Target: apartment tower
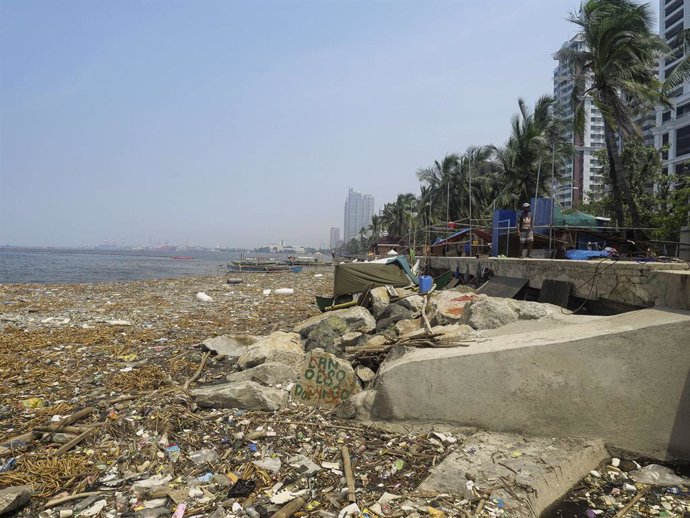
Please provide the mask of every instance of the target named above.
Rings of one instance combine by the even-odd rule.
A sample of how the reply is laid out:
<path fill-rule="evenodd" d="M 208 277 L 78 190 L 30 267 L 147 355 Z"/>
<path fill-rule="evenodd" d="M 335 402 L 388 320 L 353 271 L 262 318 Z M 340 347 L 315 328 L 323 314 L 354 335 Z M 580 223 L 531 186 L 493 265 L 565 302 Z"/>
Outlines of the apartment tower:
<path fill-rule="evenodd" d="M 361 228 L 368 228 L 371 223 L 371 219 L 374 214 L 374 198 L 372 195 L 359 193 L 350 188 L 348 194 L 345 204 L 344 213 L 344 242 L 347 243 L 353 238 L 358 236 Z"/>
<path fill-rule="evenodd" d="M 585 102 L 585 127 L 583 136 L 576 135 L 573 129 L 574 113 L 571 102 L 575 76 L 568 63 L 558 59 L 556 54 L 557 65 L 554 71 L 554 88 L 555 110 L 565 118 L 565 129 L 564 137 L 574 145 L 574 154 L 559 171 L 562 180 L 555 185 L 555 197 L 561 206 L 568 208 L 575 207 L 580 203 L 595 200 L 601 188 L 602 179 L 601 165 L 594 152 L 605 147 L 603 116 L 589 97 Z M 576 50 L 585 50 L 583 35 L 579 34 L 563 44 L 562 48 L 570 48 Z"/>
<path fill-rule="evenodd" d="M 659 106 L 656 111 L 655 145 L 659 148 L 663 146 L 668 146 L 668 151 L 662 154 L 665 172 L 681 174 L 687 173 L 689 166 L 683 164 L 690 159 L 690 82 L 686 81 L 670 93 L 671 107 Z M 690 0 L 660 0 L 660 7 L 659 34 L 669 45 L 674 45 L 674 40 L 680 31 L 690 26 Z M 683 47 L 679 46 L 677 50 L 659 63 L 659 77 L 661 81 L 665 80 L 685 56 Z"/>

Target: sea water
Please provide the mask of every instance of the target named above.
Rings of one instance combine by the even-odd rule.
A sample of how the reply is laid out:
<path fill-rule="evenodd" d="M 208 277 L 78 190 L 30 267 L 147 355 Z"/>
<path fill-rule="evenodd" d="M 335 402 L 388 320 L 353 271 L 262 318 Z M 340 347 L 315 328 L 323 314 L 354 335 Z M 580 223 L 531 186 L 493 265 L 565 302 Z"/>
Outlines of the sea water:
<path fill-rule="evenodd" d="M 238 259 L 240 254 L 218 251 L 178 251 L 170 252 L 125 250 L 111 251 L 71 249 L 32 249 L 0 248 L 0 283 L 85 283 L 172 278 L 193 275 L 213 274 L 224 270 L 227 262 Z M 171 259 L 175 255 L 192 257 L 192 259 Z"/>

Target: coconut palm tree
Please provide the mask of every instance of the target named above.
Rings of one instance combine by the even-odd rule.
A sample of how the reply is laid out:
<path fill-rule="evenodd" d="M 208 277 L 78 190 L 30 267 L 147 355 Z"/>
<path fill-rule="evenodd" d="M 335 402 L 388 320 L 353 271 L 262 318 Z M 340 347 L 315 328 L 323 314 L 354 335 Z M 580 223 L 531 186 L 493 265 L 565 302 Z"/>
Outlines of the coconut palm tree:
<path fill-rule="evenodd" d="M 552 164 L 555 170 L 573 150 L 561 136 L 563 124 L 562 118 L 553 110 L 554 99 L 549 96 L 542 96 L 536 103 L 532 112 L 523 99 L 518 99 L 519 113 L 511 118 L 511 135 L 504 147 L 492 147 L 495 159 L 495 165 L 500 171 L 500 180 L 503 186 L 497 196 L 501 205 L 517 206 L 539 193 L 551 193 L 551 176 Z"/>
<path fill-rule="evenodd" d="M 445 156 L 441 162 L 435 161 L 433 166 L 426 168 L 420 168 L 417 172 L 417 176 L 421 183 L 430 189 L 429 195 L 434 199 L 435 203 L 432 208 L 435 214 L 442 218 L 450 219 L 450 194 L 460 161 L 460 157 L 456 152 Z"/>
<path fill-rule="evenodd" d="M 381 219 L 383 224 L 388 231 L 389 236 L 408 242 L 412 227 L 412 216 L 416 211 L 418 201 L 414 194 L 408 193 L 405 194 L 399 194 L 395 202 L 385 204 L 382 212 Z"/>
<path fill-rule="evenodd" d="M 605 142 L 609 161 L 609 174 L 616 215 L 619 226 L 625 222 L 624 204 L 627 207 L 633 227 L 642 227 L 639 211 L 631 191 L 629 181 L 621 160 L 619 143 L 624 143 L 626 137 L 637 132 L 633 120 L 634 114 L 631 107 L 648 105 L 664 100 L 661 86 L 653 71 L 660 55 L 668 53 L 670 48 L 652 31 L 653 17 L 648 4 L 641 5 L 631 0 L 586 0 L 577 12 L 570 15 L 570 21 L 580 27 L 587 48 L 583 50 L 562 49 L 557 56 L 570 64 L 576 76 L 572 97 L 575 114 L 575 129 L 578 134 L 583 135 L 585 124 L 585 104 L 589 98 L 602 113 L 604 121 Z"/>
<path fill-rule="evenodd" d="M 374 241 L 378 240 L 381 232 L 382 222 L 381 217 L 375 214 L 371 217 L 371 222 L 367 230 L 369 231 L 371 236 Z"/>

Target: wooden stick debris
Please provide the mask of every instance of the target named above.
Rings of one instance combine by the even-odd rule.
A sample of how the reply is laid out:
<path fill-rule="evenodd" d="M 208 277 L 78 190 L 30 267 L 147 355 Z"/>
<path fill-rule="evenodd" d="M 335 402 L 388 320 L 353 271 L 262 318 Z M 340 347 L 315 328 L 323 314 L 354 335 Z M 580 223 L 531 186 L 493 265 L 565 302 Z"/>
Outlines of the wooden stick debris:
<path fill-rule="evenodd" d="M 80 426 L 66 426 L 62 427 L 54 426 L 38 426 L 34 428 L 34 431 L 45 433 L 68 433 L 79 434 L 87 431 L 94 427 L 98 426 L 102 426 L 105 422 L 101 422 L 92 424 Z"/>
<path fill-rule="evenodd" d="M 186 391 L 188 390 L 190 384 L 196 380 L 200 375 L 210 355 L 210 352 L 206 352 L 202 357 L 201 363 L 200 363 L 199 367 L 192 377 L 187 380 L 184 385 L 183 390 Z"/>
<path fill-rule="evenodd" d="M 283 507 L 272 515 L 271 518 L 289 518 L 295 513 L 301 509 L 305 505 L 305 501 L 302 497 L 298 497 L 288 503 Z"/>
<path fill-rule="evenodd" d="M 16 436 L 7 439 L 0 444 L 2 446 L 11 449 L 18 447 L 14 443 L 20 442 L 25 443 L 29 443 L 41 437 L 40 433 L 33 431 Z"/>
<path fill-rule="evenodd" d="M 55 431 L 60 431 L 61 427 L 64 427 L 76 422 L 83 418 L 92 414 L 96 409 L 93 407 L 87 407 L 74 413 L 58 423 L 58 429 Z"/>
<path fill-rule="evenodd" d="M 92 492 L 79 493 L 53 499 L 47 502 L 44 507 L 46 509 L 60 505 L 64 503 L 88 497 L 101 495 L 101 491 L 96 491 Z"/>
<path fill-rule="evenodd" d="M 645 488 L 636 495 L 613 517 L 616 518 L 623 518 L 631 509 L 647 492 L 647 488 Z"/>
<path fill-rule="evenodd" d="M 87 438 L 99 431 L 100 431 L 101 427 L 94 427 L 89 429 L 65 444 L 52 454 L 56 457 L 60 456 L 72 448 L 80 443 Z"/>
<path fill-rule="evenodd" d="M 352 503 L 356 503 L 356 497 L 355 490 L 356 492 L 354 477 L 352 469 L 349 451 L 346 445 L 341 447 L 341 452 L 343 459 L 343 466 L 348 488 L 348 500 Z"/>
<path fill-rule="evenodd" d="M 481 499 L 476 509 L 475 514 L 475 515 L 479 515 L 482 511 L 486 501 L 485 499 Z"/>

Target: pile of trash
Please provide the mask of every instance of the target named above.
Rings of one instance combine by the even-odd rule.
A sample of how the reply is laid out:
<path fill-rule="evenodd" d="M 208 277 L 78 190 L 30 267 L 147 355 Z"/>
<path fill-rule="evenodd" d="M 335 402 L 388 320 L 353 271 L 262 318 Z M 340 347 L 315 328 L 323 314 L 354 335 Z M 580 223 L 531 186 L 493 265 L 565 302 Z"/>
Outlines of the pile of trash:
<path fill-rule="evenodd" d="M 544 518 L 564 518 L 574 516 L 582 516 L 587 518 L 656 517 L 684 517 L 690 513 L 690 478 L 679 475 L 680 470 L 657 464 L 647 460 L 644 466 L 634 460 L 622 460 L 614 456 L 597 469 L 593 470 L 560 501 L 543 514 Z"/>
<path fill-rule="evenodd" d="M 375 288 L 366 304 L 318 315 L 312 298 L 329 280 L 329 274 L 289 274 L 293 293 L 278 292 L 289 277 L 272 276 L 269 294 L 262 275 L 244 277 L 244 283 L 228 286 L 220 279 L 180 279 L 72 287 L 0 287 L 7 312 L 0 314 L 0 369 L 4 392 L 0 399 L 0 515 L 49 518 L 137 516 L 286 518 L 292 515 L 327 518 L 378 517 L 510 516 L 504 498 L 496 498 L 491 485 L 468 479 L 462 494 L 430 490 L 422 484 L 434 468 L 453 452 L 474 453 L 462 448 L 474 430 L 419 429 L 400 425 L 351 420 L 366 417 L 368 389 L 376 385 L 376 372 L 387 356 L 407 347 L 468 347 L 481 338 L 479 332 L 523 320 L 548 318 L 549 306 L 507 299 L 487 298 L 464 288 L 420 296 L 413 290 Z M 687 487 L 679 484 L 679 499 L 685 498 Z"/>

